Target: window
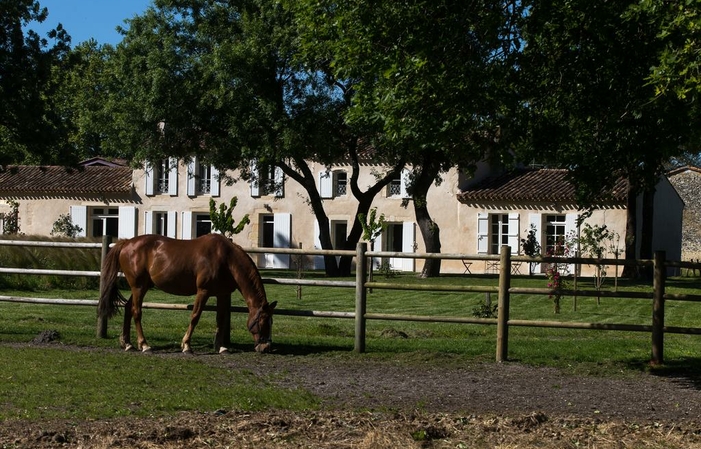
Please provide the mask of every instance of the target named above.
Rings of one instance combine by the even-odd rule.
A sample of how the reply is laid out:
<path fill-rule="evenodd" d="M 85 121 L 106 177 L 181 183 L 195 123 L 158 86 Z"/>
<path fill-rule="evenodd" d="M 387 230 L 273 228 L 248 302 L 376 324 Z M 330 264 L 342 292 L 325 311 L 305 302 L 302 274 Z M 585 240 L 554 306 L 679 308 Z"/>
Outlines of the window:
<path fill-rule="evenodd" d="M 209 165 L 199 165 L 198 182 L 197 194 L 210 194 L 212 185 L 212 167 Z"/>
<path fill-rule="evenodd" d="M 119 229 L 119 208 L 91 208 L 90 224 L 90 228 L 89 232 L 92 237 L 100 237 L 107 235 L 117 238 Z"/>
<path fill-rule="evenodd" d="M 490 249 L 489 254 L 499 254 L 500 252 L 501 245 L 509 245 L 509 214 L 490 214 Z"/>
<path fill-rule="evenodd" d="M 187 171 L 187 196 L 194 197 L 200 195 L 208 195 L 215 197 L 220 196 L 220 187 L 219 172 L 214 166 L 200 163 L 199 159 L 196 157 L 188 162 Z"/>
<path fill-rule="evenodd" d="M 391 197 L 392 196 L 400 196 L 401 194 L 401 178 L 402 177 L 398 176 L 391 180 L 388 186 L 388 192 L 387 196 Z"/>
<path fill-rule="evenodd" d="M 178 166 L 177 159 L 171 158 L 161 160 L 155 163 L 146 163 L 145 168 L 145 178 L 146 182 L 145 191 L 146 195 L 167 194 L 173 196 L 177 196 L 177 174 Z"/>
<path fill-rule="evenodd" d="M 159 165 L 154 167 L 155 172 L 156 186 L 156 193 L 169 193 L 169 168 L 168 158 L 160 161 Z"/>
<path fill-rule="evenodd" d="M 332 172 L 327 170 L 319 172 L 319 191 L 321 198 L 327 199 L 347 195 L 348 174 L 344 171 L 340 170 Z"/>
<path fill-rule="evenodd" d="M 275 214 L 264 214 L 259 216 L 259 246 L 265 248 L 291 248 L 291 214 L 283 213 L 277 213 Z M 267 268 L 282 268 L 287 269 L 290 265 L 290 258 L 289 254 L 272 253 L 264 253 L 259 256 L 259 264 Z"/>
<path fill-rule="evenodd" d="M 155 234 L 166 236 L 168 229 L 168 214 L 165 212 L 154 212 L 153 217 L 153 230 Z"/>
<path fill-rule="evenodd" d="M 561 255 L 563 250 L 562 246 L 565 242 L 566 228 L 566 215 L 547 215 L 546 218 L 545 238 L 546 236 L 545 255 Z"/>
<path fill-rule="evenodd" d="M 400 173 L 394 178 L 390 182 L 387 187 L 387 197 L 391 197 L 408 198 L 407 185 L 406 181 L 408 176 L 409 171 L 406 169 L 402 169 Z"/>
<path fill-rule="evenodd" d="M 252 178 L 250 182 L 252 196 L 256 197 L 268 195 L 273 195 L 277 197 L 284 197 L 284 175 L 281 168 L 273 165 L 262 165 L 258 166 L 256 162 L 251 162 L 251 172 Z"/>
<path fill-rule="evenodd" d="M 195 217 L 195 237 L 199 237 L 211 233 L 212 229 L 212 225 L 210 216 L 207 212 L 206 214 L 202 213 L 198 213 Z"/>
<path fill-rule="evenodd" d="M 345 196 L 347 193 L 347 173 L 344 171 L 334 172 L 335 190 L 335 196 Z"/>
<path fill-rule="evenodd" d="M 333 249 L 343 249 L 346 242 L 347 234 L 347 221 L 332 221 L 332 233 Z"/>

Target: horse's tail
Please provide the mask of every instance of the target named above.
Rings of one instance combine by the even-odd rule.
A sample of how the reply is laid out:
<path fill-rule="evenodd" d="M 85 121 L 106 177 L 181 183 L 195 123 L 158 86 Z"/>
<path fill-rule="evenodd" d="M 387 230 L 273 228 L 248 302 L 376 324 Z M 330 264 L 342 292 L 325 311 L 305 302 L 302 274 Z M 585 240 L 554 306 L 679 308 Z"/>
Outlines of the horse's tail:
<path fill-rule="evenodd" d="M 100 299 L 98 305 L 98 316 L 103 319 L 112 317 L 116 315 L 118 311 L 118 306 L 123 305 L 127 302 L 126 298 L 122 295 L 118 288 L 119 258 L 123 244 L 123 242 L 117 242 L 107 254 L 103 263 L 101 273 Z"/>

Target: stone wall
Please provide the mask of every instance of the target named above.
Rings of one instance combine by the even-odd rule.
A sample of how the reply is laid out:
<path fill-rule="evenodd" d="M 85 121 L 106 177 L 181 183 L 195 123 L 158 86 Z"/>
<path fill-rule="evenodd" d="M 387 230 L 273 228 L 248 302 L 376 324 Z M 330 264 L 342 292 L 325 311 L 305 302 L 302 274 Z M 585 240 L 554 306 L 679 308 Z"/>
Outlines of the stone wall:
<path fill-rule="evenodd" d="M 697 259 L 701 259 L 701 169 L 694 167 L 686 167 L 686 168 L 674 170 L 668 174 L 668 178 L 679 194 L 685 204 L 683 219 L 683 229 L 682 256 L 683 260 Z"/>

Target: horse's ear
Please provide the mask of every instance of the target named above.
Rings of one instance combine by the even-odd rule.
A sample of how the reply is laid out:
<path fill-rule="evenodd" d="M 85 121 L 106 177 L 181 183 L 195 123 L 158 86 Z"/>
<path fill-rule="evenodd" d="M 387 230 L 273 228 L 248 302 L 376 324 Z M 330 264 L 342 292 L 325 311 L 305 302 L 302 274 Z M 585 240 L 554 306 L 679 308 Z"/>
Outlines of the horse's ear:
<path fill-rule="evenodd" d="M 277 301 L 273 301 L 273 302 L 268 305 L 270 306 L 268 306 L 270 310 L 272 310 L 276 307 L 277 303 Z"/>

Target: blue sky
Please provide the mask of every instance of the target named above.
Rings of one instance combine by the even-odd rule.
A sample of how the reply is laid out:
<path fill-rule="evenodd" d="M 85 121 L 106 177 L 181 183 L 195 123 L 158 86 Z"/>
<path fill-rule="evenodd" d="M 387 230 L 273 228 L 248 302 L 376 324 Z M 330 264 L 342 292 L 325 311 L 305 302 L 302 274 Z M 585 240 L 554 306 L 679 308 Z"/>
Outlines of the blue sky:
<path fill-rule="evenodd" d="M 124 20 L 143 13 L 151 3 L 151 0 L 39 0 L 40 6 L 48 8 L 49 14 L 47 20 L 41 24 L 31 23 L 28 28 L 34 29 L 44 38 L 47 31 L 56 27 L 61 22 L 72 39 L 71 45 L 72 47 L 93 37 L 99 44 L 110 44 L 115 45 L 121 41 L 121 35 L 114 29 L 118 26 L 124 26 Z"/>

